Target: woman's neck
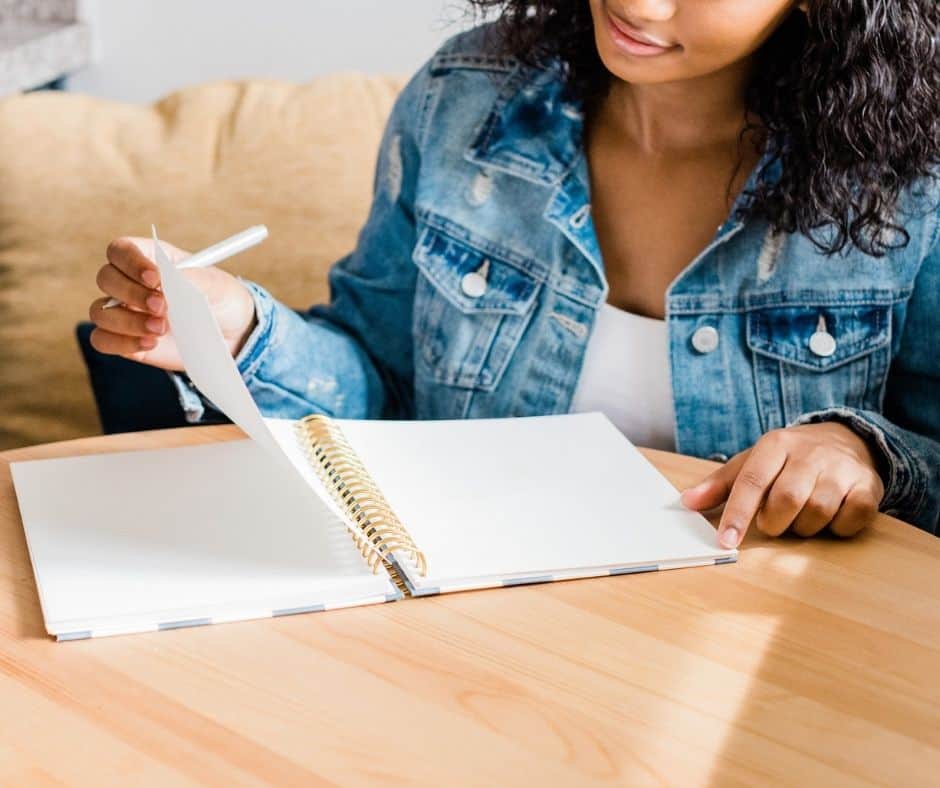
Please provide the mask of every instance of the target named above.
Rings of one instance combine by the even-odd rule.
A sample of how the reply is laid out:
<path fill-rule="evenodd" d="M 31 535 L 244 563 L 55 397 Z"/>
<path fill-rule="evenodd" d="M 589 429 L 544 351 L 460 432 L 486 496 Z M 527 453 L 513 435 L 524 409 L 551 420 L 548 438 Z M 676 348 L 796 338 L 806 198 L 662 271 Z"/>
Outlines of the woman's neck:
<path fill-rule="evenodd" d="M 717 147 L 724 147 L 738 135 L 744 125 L 746 107 L 744 97 L 750 66 L 749 61 L 743 61 L 721 71 L 680 82 L 649 84 L 633 84 L 613 79 L 609 90 L 597 107 L 597 119 L 640 152 L 653 156 L 682 156 Z"/>

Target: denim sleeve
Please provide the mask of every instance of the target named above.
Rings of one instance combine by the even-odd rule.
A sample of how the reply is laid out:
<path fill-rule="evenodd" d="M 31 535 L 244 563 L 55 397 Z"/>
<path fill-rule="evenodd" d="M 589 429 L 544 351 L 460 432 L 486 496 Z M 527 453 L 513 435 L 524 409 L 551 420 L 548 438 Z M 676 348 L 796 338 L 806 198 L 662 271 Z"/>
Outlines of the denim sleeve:
<path fill-rule="evenodd" d="M 429 86 L 429 67 L 427 63 L 409 82 L 396 101 L 383 134 L 374 177 L 372 206 L 354 250 L 332 266 L 329 274 L 330 302 L 298 313 L 273 298 L 262 286 L 246 281 L 255 302 L 257 324 L 235 360 L 239 371 L 264 416 L 298 418 L 315 412 L 342 418 L 412 417 L 413 413 L 413 356 L 411 326 L 416 272 L 411 257 L 415 241 L 414 204 L 420 145 Z M 172 374 L 188 422 L 199 423 L 210 419 L 214 405 L 195 390 L 185 375 Z"/>
<path fill-rule="evenodd" d="M 869 441 L 881 463 L 886 492 L 880 509 L 940 537 L 940 355 L 936 347 L 940 334 L 940 244 L 935 231 L 932 250 L 921 265 L 908 307 L 899 349 L 889 372 L 883 414 L 849 408 L 833 408 L 803 415 L 793 423 L 809 423 L 832 420 L 843 422 Z"/>

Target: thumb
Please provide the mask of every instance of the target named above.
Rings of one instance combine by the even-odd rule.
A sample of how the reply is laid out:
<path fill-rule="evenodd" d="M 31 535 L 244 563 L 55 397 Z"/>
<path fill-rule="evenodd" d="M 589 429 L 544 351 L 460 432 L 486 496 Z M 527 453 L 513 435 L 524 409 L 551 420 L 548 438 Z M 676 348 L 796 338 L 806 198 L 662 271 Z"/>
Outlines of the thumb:
<path fill-rule="evenodd" d="M 155 260 L 155 252 L 152 238 L 146 237 L 130 237 L 129 239 L 152 265 Z M 191 256 L 190 252 L 181 249 L 161 239 L 160 244 L 169 259 L 174 265 L 178 265 L 182 261 Z"/>
<path fill-rule="evenodd" d="M 680 498 L 682 504 L 688 508 L 698 511 L 706 510 L 714 508 L 725 502 L 730 493 L 734 482 L 743 463 L 749 451 L 744 451 L 734 456 L 719 468 L 714 471 L 698 484 L 683 491 Z"/>

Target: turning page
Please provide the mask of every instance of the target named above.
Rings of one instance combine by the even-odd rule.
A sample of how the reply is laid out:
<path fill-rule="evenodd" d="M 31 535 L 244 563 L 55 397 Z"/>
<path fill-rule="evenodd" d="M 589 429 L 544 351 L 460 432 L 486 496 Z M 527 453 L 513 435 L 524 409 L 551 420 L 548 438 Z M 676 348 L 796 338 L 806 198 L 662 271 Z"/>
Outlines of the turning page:
<path fill-rule="evenodd" d="M 316 494 L 324 514 L 329 510 L 335 516 L 338 510 L 310 470 L 305 457 L 297 451 L 297 436 L 281 424 L 272 429 L 277 420 L 264 419 L 240 375 L 206 299 L 173 265 L 160 245 L 154 227 L 153 236 L 156 262 L 159 268 L 173 334 L 187 373 L 197 388 L 237 425 L 247 433 L 281 470 L 283 477 L 282 484 L 294 483 Z M 342 517 L 351 536 L 362 546 L 361 533 Z"/>

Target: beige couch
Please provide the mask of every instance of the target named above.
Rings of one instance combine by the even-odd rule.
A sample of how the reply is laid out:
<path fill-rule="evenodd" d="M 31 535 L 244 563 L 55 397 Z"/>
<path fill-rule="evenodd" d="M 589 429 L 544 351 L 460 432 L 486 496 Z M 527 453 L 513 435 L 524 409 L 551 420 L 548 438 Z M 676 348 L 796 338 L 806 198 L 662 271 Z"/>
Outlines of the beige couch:
<path fill-rule="evenodd" d="M 352 248 L 370 203 L 374 162 L 384 123 L 403 79 L 350 74 L 326 77 L 301 86 L 269 81 L 223 82 L 188 88 L 148 106 L 119 104 L 79 95 L 52 92 L 15 96 L 0 103 L 0 449 L 99 433 L 100 429 L 91 392 L 73 332 L 97 292 L 94 280 L 109 239 L 120 234 L 145 235 L 153 222 L 164 238 L 184 248 L 197 249 L 253 224 L 266 223 L 271 237 L 259 247 L 228 262 L 227 270 L 259 281 L 290 306 L 301 307 L 326 298 L 326 272 L 330 264 Z"/>

